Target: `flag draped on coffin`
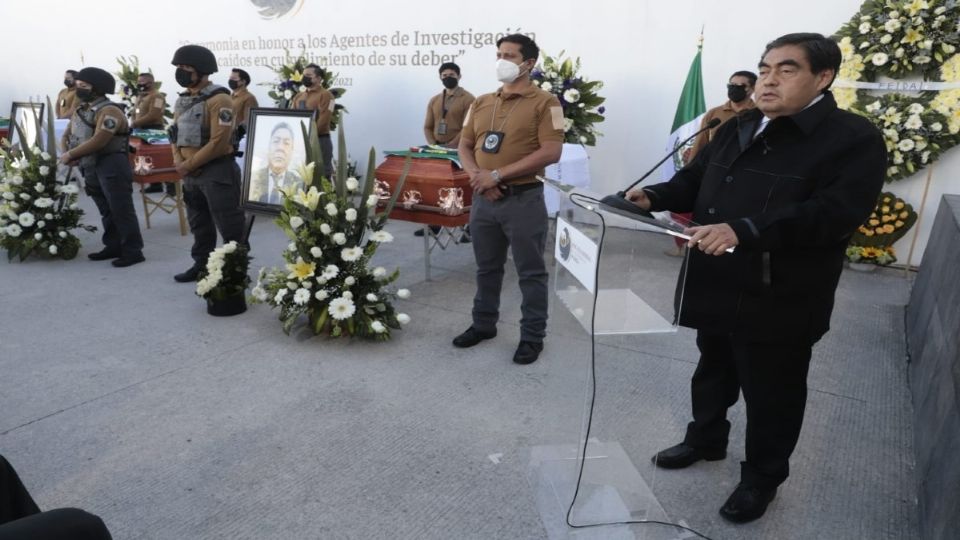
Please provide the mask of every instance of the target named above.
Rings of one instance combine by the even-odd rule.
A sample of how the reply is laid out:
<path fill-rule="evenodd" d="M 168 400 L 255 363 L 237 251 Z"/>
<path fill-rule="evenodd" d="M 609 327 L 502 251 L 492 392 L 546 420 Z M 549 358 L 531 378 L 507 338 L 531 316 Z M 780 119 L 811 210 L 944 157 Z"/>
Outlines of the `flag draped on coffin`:
<path fill-rule="evenodd" d="M 687 75 L 678 104 L 667 146 L 667 152 L 672 151 L 683 141 L 700 128 L 702 118 L 706 111 L 703 89 L 703 83 L 701 66 L 702 38 Z M 692 139 L 669 160 L 663 164 L 662 175 L 664 180 L 669 179 L 688 162 L 688 158 L 693 144 Z"/>

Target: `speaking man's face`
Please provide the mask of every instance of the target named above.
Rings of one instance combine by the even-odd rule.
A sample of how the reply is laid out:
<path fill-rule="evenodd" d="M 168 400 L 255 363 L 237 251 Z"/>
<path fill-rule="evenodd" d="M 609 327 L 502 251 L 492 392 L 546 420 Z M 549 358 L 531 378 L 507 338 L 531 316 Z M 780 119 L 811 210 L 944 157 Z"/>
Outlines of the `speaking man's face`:
<path fill-rule="evenodd" d="M 792 115 L 801 111 L 832 82 L 835 74 L 833 69 L 826 69 L 818 73 L 813 72 L 804 49 L 795 45 L 788 45 L 772 49 L 765 54 L 759 65 L 759 75 L 755 91 L 757 107 L 769 118 Z"/>
<path fill-rule="evenodd" d="M 286 170 L 292 157 L 294 141 L 292 132 L 286 129 L 278 129 L 272 134 L 268 151 L 268 160 L 271 168 L 274 172 L 278 172 Z"/>

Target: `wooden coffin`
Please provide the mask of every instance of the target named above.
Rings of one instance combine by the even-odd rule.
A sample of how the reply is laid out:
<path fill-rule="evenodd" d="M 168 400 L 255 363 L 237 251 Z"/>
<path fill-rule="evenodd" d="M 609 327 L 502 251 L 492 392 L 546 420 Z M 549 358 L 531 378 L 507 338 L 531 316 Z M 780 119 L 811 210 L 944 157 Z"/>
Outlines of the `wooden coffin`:
<path fill-rule="evenodd" d="M 469 222 L 469 211 L 473 193 L 470 187 L 468 174 L 449 160 L 443 159 L 414 157 L 411 166 L 396 205 L 390 218 L 413 222 L 451 227 L 464 225 Z M 394 192 L 402 174 L 406 158 L 401 156 L 387 156 L 385 161 L 375 169 L 375 179 L 388 183 L 390 194 Z M 462 190 L 463 204 L 463 212 L 457 215 L 448 215 L 440 209 L 441 189 L 458 188 Z M 419 192 L 419 203 L 406 210 L 401 203 L 407 193 L 413 191 Z M 449 195 L 449 190 L 442 193 Z"/>
<path fill-rule="evenodd" d="M 136 137 L 130 137 L 129 142 L 131 150 L 129 156 L 134 175 L 134 181 L 143 184 L 148 184 L 160 182 L 174 182 L 180 179 L 174 166 L 171 144 L 149 144 Z"/>

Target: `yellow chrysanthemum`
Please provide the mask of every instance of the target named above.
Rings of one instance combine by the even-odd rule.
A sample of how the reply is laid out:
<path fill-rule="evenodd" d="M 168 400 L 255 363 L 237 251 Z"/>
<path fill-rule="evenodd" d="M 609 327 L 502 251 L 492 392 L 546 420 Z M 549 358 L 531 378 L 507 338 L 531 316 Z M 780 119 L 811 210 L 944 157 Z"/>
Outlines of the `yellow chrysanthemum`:
<path fill-rule="evenodd" d="M 868 237 L 871 237 L 875 234 L 873 230 L 866 230 L 863 234 Z"/>
<path fill-rule="evenodd" d="M 316 269 L 315 263 L 311 262 L 307 262 L 302 259 L 302 257 L 298 257 L 296 263 L 290 264 L 291 263 L 286 264 L 287 269 L 289 270 L 288 279 L 297 279 L 302 280 L 313 276 Z"/>
<path fill-rule="evenodd" d="M 900 220 L 897 220 L 894 225 L 896 229 L 902 228 L 905 224 L 906 223 Z"/>
<path fill-rule="evenodd" d="M 888 223 L 882 227 L 884 233 L 889 234 L 894 232 L 895 228 L 894 226 Z"/>
<path fill-rule="evenodd" d="M 954 82 L 960 80 L 960 55 L 954 55 L 942 64 L 940 69 L 942 81 Z"/>
<path fill-rule="evenodd" d="M 869 220 L 868 224 L 872 226 L 876 226 L 880 224 L 879 220 L 875 219 L 870 219 L 872 220 Z"/>
<path fill-rule="evenodd" d="M 856 89 L 852 88 L 844 88 L 838 87 L 832 90 L 838 107 L 845 110 L 849 109 L 855 105 L 857 101 L 857 96 Z M 848 76 L 846 78 L 841 72 L 841 77 L 851 81 L 856 79 Z M 858 73 L 856 77 L 860 77 Z"/>
<path fill-rule="evenodd" d="M 909 213 L 906 211 L 904 211 L 900 213 L 899 216 L 901 219 L 906 219 L 909 217 Z"/>
<path fill-rule="evenodd" d="M 876 227 L 873 231 L 877 234 L 884 234 L 884 229 L 881 227 Z"/>
<path fill-rule="evenodd" d="M 904 208 L 905 204 L 901 201 L 897 201 L 894 206 L 894 207 L 896 210 L 900 210 Z"/>

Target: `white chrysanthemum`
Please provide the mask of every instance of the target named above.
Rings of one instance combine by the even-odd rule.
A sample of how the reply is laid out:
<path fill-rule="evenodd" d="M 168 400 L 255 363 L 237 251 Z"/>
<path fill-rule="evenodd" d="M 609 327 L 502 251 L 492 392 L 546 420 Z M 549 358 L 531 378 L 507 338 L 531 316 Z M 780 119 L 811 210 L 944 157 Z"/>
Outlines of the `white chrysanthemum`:
<path fill-rule="evenodd" d="M 353 177 L 348 177 L 345 184 L 348 191 L 355 191 L 359 187 L 359 183 L 357 179 Z"/>
<path fill-rule="evenodd" d="M 541 89 L 547 92 L 551 92 L 553 88 L 552 84 L 550 82 L 544 81 L 541 85 Z"/>
<path fill-rule="evenodd" d="M 401 324 L 405 325 L 409 323 L 411 319 L 410 318 L 406 313 L 398 313 L 396 317 L 398 322 Z"/>
<path fill-rule="evenodd" d="M 11 237 L 18 237 L 22 234 L 22 230 L 19 225 L 14 223 L 7 226 L 5 230 L 6 234 Z"/>
<path fill-rule="evenodd" d="M 45 151 L 41 153 L 40 156 L 43 161 L 50 161 L 51 159 L 51 155 Z"/>
<path fill-rule="evenodd" d="M 376 333 L 383 333 L 386 331 L 386 327 L 382 322 L 378 321 L 373 321 L 371 324 L 371 329 Z"/>
<path fill-rule="evenodd" d="M 866 106 L 865 109 L 869 112 L 874 112 L 878 111 L 882 107 L 881 102 L 878 100 Z"/>
<path fill-rule="evenodd" d="M 346 235 L 343 233 L 338 232 L 333 235 L 333 241 L 338 245 L 342 245 L 346 244 L 347 238 L 346 240 Z"/>
<path fill-rule="evenodd" d="M 20 198 L 25 201 L 27 201 L 31 200 L 32 197 L 27 193 L 26 194 L 25 192 L 20 194 Z"/>
<path fill-rule="evenodd" d="M 39 167 L 39 172 L 42 176 L 46 176 L 50 173 L 50 168 L 47 166 L 43 166 Z"/>
<path fill-rule="evenodd" d="M 920 114 L 924 112 L 924 108 L 922 104 L 918 103 L 913 103 L 908 107 L 907 111 L 912 114 Z"/>
<path fill-rule="evenodd" d="M 352 286 L 356 283 L 356 279 L 352 276 L 348 276 L 344 279 L 344 283 L 347 287 Z M 352 297 L 352 292 L 351 294 L 351 299 Z"/>
<path fill-rule="evenodd" d="M 901 47 L 895 50 L 894 55 L 897 58 L 901 58 L 905 55 L 905 50 Z"/>
<path fill-rule="evenodd" d="M 288 289 L 284 288 L 278 290 L 274 298 L 274 303 L 279 304 L 283 301 L 287 293 Z"/>
<path fill-rule="evenodd" d="M 870 32 L 871 30 L 871 26 L 869 22 L 864 22 L 860 24 L 859 29 L 860 34 L 866 34 Z"/>
<path fill-rule="evenodd" d="M 79 191 L 79 187 L 78 189 L 77 185 L 70 183 L 72 184 L 67 184 L 61 187 L 61 191 L 64 193 L 71 194 L 77 194 Z"/>
<path fill-rule="evenodd" d="M 294 295 L 293 300 L 296 305 L 305 305 L 310 299 L 311 295 L 310 291 L 304 288 L 301 288 L 296 291 Z"/>
<path fill-rule="evenodd" d="M 288 289 L 292 291 L 298 289 L 299 287 L 298 283 L 293 281 L 289 281 L 286 283 L 287 289 Z"/>
<path fill-rule="evenodd" d="M 58 247 L 56 245 L 53 245 L 49 246 L 49 253 L 52 255 L 57 255 L 58 251 Z"/>
<path fill-rule="evenodd" d="M 937 132 L 942 130 L 942 124 L 938 122 L 936 122 L 932 124 L 931 123 L 930 128 L 931 130 Z"/>
<path fill-rule="evenodd" d="M 45 185 L 39 182 L 34 185 L 34 190 L 38 192 L 39 193 L 41 193 L 45 191 Z"/>
<path fill-rule="evenodd" d="M 323 301 L 327 299 L 329 295 L 327 291 L 322 289 L 314 293 L 314 297 L 319 301 Z"/>
<path fill-rule="evenodd" d="M 29 212 L 25 212 L 20 214 L 18 220 L 21 226 L 26 227 L 32 226 L 35 222 L 35 218 L 33 214 Z"/>
<path fill-rule="evenodd" d="M 285 100 L 286 98 L 287 100 L 292 99 L 292 98 L 294 95 L 292 91 L 292 90 L 287 89 L 289 90 L 285 90 L 283 95 Z"/>
<path fill-rule="evenodd" d="M 907 152 L 912 150 L 915 148 L 915 144 L 913 140 L 909 139 L 904 139 L 899 142 L 897 146 L 900 151 Z"/>
<path fill-rule="evenodd" d="M 7 199 L 8 200 L 14 200 L 16 197 L 14 193 L 7 191 L 2 194 L 3 198 Z"/>
<path fill-rule="evenodd" d="M 291 227 L 295 230 L 304 225 L 304 221 L 301 217 L 297 216 L 292 216 L 294 217 L 291 217 L 289 222 Z"/>
<path fill-rule="evenodd" d="M 881 52 L 877 52 L 872 56 L 871 61 L 875 66 L 882 66 L 888 62 L 889 58 L 887 54 Z"/>
<path fill-rule="evenodd" d="M 366 206 L 371 208 L 376 206 L 379 201 L 379 197 L 375 194 L 370 194 L 366 202 Z"/>
<path fill-rule="evenodd" d="M 410 291 L 408 289 L 402 288 L 404 289 L 399 289 L 397 292 L 397 296 L 402 299 L 406 299 L 410 297 L 411 295 Z"/>
<path fill-rule="evenodd" d="M 377 267 L 373 269 L 372 274 L 375 278 L 381 278 L 385 276 L 387 272 L 385 268 L 383 267 Z"/>
<path fill-rule="evenodd" d="M 53 219 L 53 215 L 51 213 L 47 213 L 44 215 L 44 219 L 48 220 L 52 220 Z"/>
<path fill-rule="evenodd" d="M 295 252 L 297 251 L 297 248 L 296 243 L 292 242 L 289 244 L 288 245 L 288 251 Z"/>
<path fill-rule="evenodd" d="M 42 240 L 43 236 L 41 233 L 38 232 L 34 234 L 35 241 L 36 240 Z"/>
<path fill-rule="evenodd" d="M 325 235 L 329 235 L 332 231 L 332 230 L 329 224 L 324 223 L 320 225 L 320 229 L 321 233 Z"/>
<path fill-rule="evenodd" d="M 235 252 L 238 246 L 237 241 L 231 241 L 221 247 L 222 251 L 227 254 L 230 254 Z"/>
<path fill-rule="evenodd" d="M 370 239 L 372 241 L 380 243 L 387 243 L 392 242 L 394 238 L 392 234 L 386 231 L 382 230 L 381 231 L 377 231 L 371 234 Z"/>
<path fill-rule="evenodd" d="M 268 294 L 266 290 L 260 286 L 257 286 L 252 289 L 251 293 L 253 297 L 257 300 L 261 302 L 266 301 L 268 297 Z"/>
<path fill-rule="evenodd" d="M 337 215 L 338 214 L 338 210 L 335 204 L 333 203 L 329 203 L 325 206 L 325 210 L 328 215 L 332 217 Z"/>
<path fill-rule="evenodd" d="M 910 115 L 904 125 L 907 129 L 915 130 L 920 128 L 924 125 L 921 118 L 918 114 Z"/>
<path fill-rule="evenodd" d="M 340 297 L 331 301 L 328 307 L 328 312 L 335 320 L 346 320 L 353 316 L 356 310 L 355 306 L 352 300 L 348 298 Z"/>
<path fill-rule="evenodd" d="M 23 184 L 23 179 L 20 175 L 15 175 L 11 178 L 10 182 L 14 185 L 19 186 Z"/>
<path fill-rule="evenodd" d="M 345 291 L 342 293 L 342 297 L 352 300 L 354 296 L 352 292 L 350 291 Z"/>
<path fill-rule="evenodd" d="M 346 221 L 351 222 L 352 222 L 356 221 L 357 217 L 357 213 L 356 209 L 352 208 L 348 208 L 345 212 L 345 217 Z"/>
<path fill-rule="evenodd" d="M 369 292 L 366 296 L 366 300 L 370 302 L 377 302 L 378 298 L 375 294 Z"/>
<path fill-rule="evenodd" d="M 37 220 L 36 226 L 37 224 L 37 228 L 44 228 L 46 224 L 46 222 L 42 220 L 38 221 Z"/>
<path fill-rule="evenodd" d="M 324 277 L 329 280 L 330 279 L 336 278 L 339 273 L 339 268 L 335 265 L 331 264 L 331 265 L 326 266 L 323 272 Z"/>
<path fill-rule="evenodd" d="M 346 248 L 341 250 L 341 259 L 347 262 L 352 262 L 358 260 L 363 254 L 363 250 L 358 247 L 352 247 L 350 248 Z"/>
<path fill-rule="evenodd" d="M 889 34 L 885 34 L 881 37 L 880 42 L 882 44 L 887 44 L 891 42 L 893 37 Z"/>
<path fill-rule="evenodd" d="M 68 236 L 67 232 L 63 231 L 61 231 L 58 233 L 59 237 L 64 239 Z"/>
<path fill-rule="evenodd" d="M 581 144 L 585 144 L 588 142 L 588 138 L 585 136 L 580 136 L 579 139 Z"/>
<path fill-rule="evenodd" d="M 899 30 L 902 26 L 900 22 L 897 18 L 892 18 L 887 21 L 884 25 L 885 30 L 889 33 L 893 33 Z"/>
<path fill-rule="evenodd" d="M 311 254 L 314 258 L 318 258 L 322 257 L 323 252 L 322 252 L 321 248 L 315 246 L 310 249 Z"/>
<path fill-rule="evenodd" d="M 570 88 L 563 93 L 563 99 L 569 103 L 576 103 L 580 98 L 580 92 L 574 88 Z"/>
<path fill-rule="evenodd" d="M 570 129 L 574 126 L 574 122 L 572 119 L 568 118 L 564 118 L 564 130 L 565 132 L 570 131 Z"/>

